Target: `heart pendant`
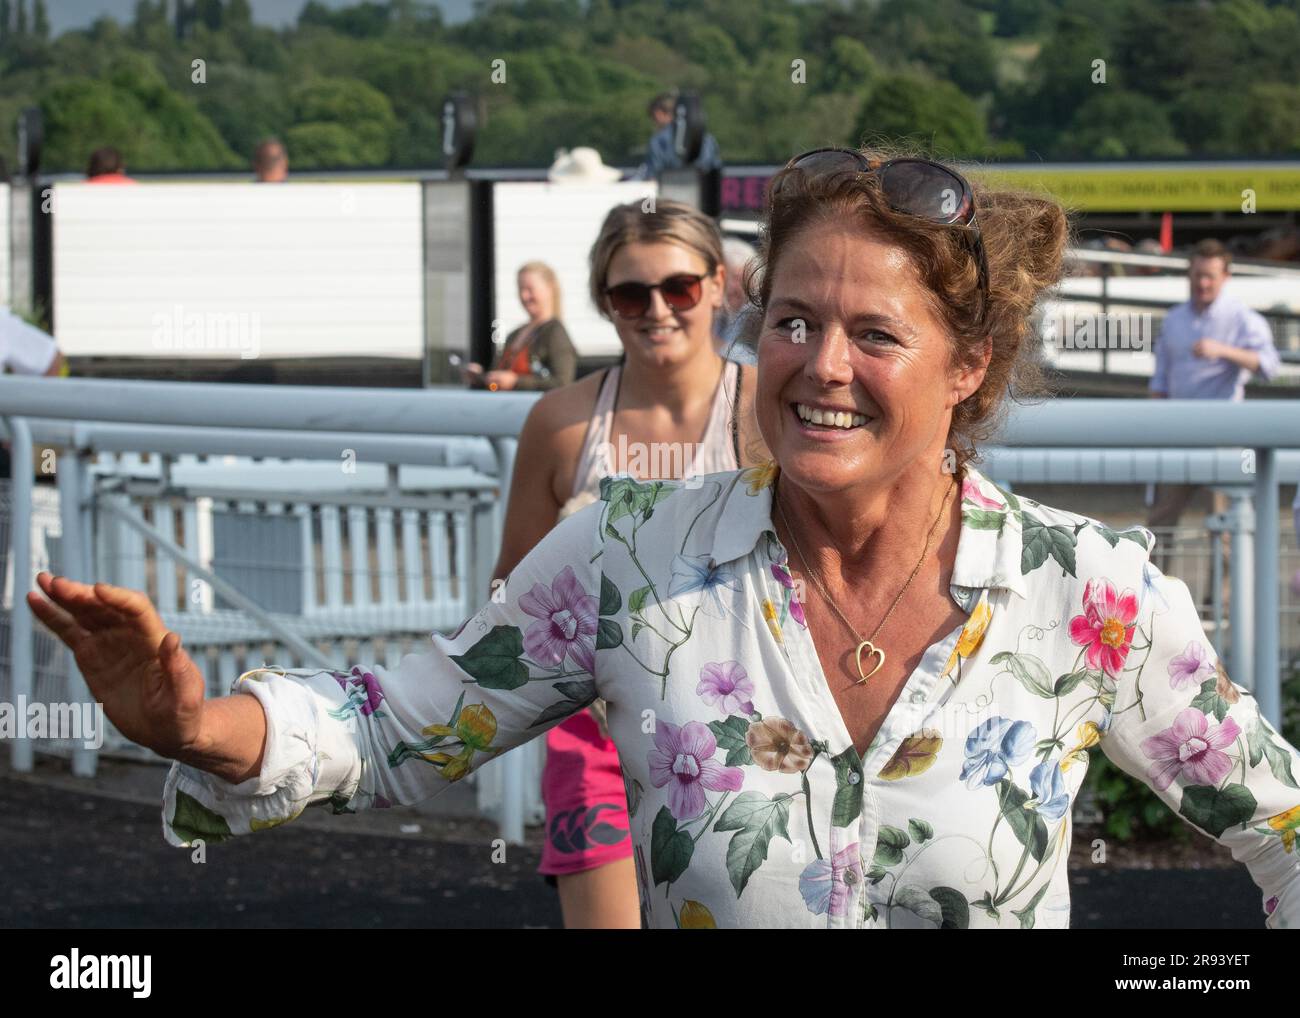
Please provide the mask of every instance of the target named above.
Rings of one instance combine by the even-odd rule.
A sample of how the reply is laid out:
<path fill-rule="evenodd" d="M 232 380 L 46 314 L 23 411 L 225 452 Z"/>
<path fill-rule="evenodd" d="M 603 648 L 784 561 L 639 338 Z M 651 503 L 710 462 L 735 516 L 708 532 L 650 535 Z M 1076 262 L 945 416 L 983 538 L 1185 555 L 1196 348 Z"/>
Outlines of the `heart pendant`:
<path fill-rule="evenodd" d="M 864 640 L 858 645 L 855 656 L 855 662 L 861 678 L 858 684 L 864 683 L 883 666 L 885 659 L 885 652 L 870 641 Z M 862 655 L 865 648 L 869 659 L 873 656 L 878 657 L 877 664 L 868 672 L 863 672 Z"/>

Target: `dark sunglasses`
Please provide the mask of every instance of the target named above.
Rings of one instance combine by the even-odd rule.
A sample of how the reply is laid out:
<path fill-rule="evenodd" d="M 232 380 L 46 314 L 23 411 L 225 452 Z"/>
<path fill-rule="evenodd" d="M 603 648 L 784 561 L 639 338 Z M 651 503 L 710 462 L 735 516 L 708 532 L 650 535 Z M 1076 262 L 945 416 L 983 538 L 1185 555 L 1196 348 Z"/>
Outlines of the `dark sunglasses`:
<path fill-rule="evenodd" d="M 870 160 L 858 151 L 833 147 L 812 150 L 792 159 L 786 166 L 811 175 L 858 172 L 874 175 L 886 200 L 895 211 L 947 226 L 964 227 L 963 235 L 970 239 L 979 267 L 981 292 L 988 296 L 988 267 L 983 243 L 976 223 L 973 191 L 967 180 L 955 171 L 932 161 L 914 158 L 900 158 L 879 162 Z M 781 182 L 777 180 L 772 189 L 772 196 L 780 195 Z"/>
<path fill-rule="evenodd" d="M 611 308 L 622 318 L 642 318 L 650 308 L 652 290 L 659 290 L 665 303 L 674 311 L 686 311 L 696 306 L 701 300 L 703 275 L 679 274 L 671 276 L 656 284 L 649 284 L 638 282 L 625 282 L 605 289 Z"/>

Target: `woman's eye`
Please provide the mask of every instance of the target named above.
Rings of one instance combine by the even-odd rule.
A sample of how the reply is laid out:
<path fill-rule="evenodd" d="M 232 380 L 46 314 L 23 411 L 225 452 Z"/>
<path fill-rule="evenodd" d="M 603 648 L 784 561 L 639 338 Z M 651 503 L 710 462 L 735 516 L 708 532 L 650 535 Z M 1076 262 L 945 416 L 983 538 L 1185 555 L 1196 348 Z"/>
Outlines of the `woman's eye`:
<path fill-rule="evenodd" d="M 795 317 L 780 319 L 776 324 L 776 330 L 784 334 L 797 335 L 806 335 L 810 330 L 806 319 Z"/>
<path fill-rule="evenodd" d="M 895 338 L 890 334 L 876 330 L 868 330 L 860 334 L 862 338 L 872 343 L 881 344 L 891 344 L 896 343 Z"/>

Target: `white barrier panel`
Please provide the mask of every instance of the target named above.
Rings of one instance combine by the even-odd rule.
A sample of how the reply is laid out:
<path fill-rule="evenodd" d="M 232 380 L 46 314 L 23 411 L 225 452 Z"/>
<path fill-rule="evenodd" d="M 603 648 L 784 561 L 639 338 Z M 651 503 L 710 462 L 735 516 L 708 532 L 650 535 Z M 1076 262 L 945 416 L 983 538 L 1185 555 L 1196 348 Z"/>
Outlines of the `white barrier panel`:
<path fill-rule="evenodd" d="M 6 183 L 0 183 L 0 308 L 10 306 L 10 209 L 11 195 L 10 186 Z"/>
<path fill-rule="evenodd" d="M 423 346 L 421 203 L 418 182 L 349 183 L 305 182 L 279 184 L 158 182 L 111 186 L 80 182 L 55 185 L 53 244 L 54 322 L 60 347 L 67 355 L 216 358 L 368 356 L 420 359 Z"/>
<path fill-rule="evenodd" d="M 517 270 L 527 262 L 537 260 L 547 263 L 558 275 L 562 294 L 562 321 L 580 356 L 619 354 L 622 349 L 613 326 L 596 312 L 588 295 L 589 253 L 607 213 L 613 206 L 652 196 L 656 190 L 654 181 L 627 181 L 604 184 L 588 184 L 533 182 L 507 182 L 494 185 L 495 304 L 492 318 L 500 324 L 499 340 L 528 319 L 517 298 Z"/>

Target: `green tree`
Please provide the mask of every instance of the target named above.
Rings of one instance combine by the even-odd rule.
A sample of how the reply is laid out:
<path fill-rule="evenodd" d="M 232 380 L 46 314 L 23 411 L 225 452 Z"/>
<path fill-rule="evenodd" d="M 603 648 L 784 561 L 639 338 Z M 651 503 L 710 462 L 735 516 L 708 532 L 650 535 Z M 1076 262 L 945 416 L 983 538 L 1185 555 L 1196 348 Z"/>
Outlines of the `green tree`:
<path fill-rule="evenodd" d="M 301 142 L 313 161 L 311 165 L 331 165 L 331 159 L 341 157 L 337 165 L 356 166 L 381 166 L 386 164 L 390 156 L 396 121 L 391 105 L 384 95 L 363 81 L 347 78 L 318 78 L 304 83 L 295 90 L 292 100 L 292 111 L 295 127 L 290 131 L 291 151 Z M 338 129 L 305 131 L 307 127 L 320 128 L 328 125 Z"/>
<path fill-rule="evenodd" d="M 884 75 L 868 97 L 857 124 L 857 133 L 861 138 L 876 137 L 919 140 L 937 154 L 947 156 L 981 156 L 990 147 L 984 117 L 979 106 L 949 82 L 938 81 L 913 73 Z"/>
<path fill-rule="evenodd" d="M 1081 106 L 1059 141 L 1059 150 L 1066 156 L 1100 159 L 1157 158 L 1185 155 L 1188 148 L 1175 137 L 1170 120 L 1163 106 L 1151 97 L 1107 85 Z"/>

